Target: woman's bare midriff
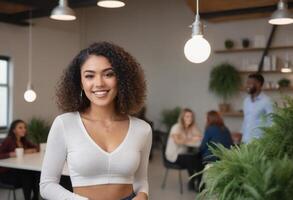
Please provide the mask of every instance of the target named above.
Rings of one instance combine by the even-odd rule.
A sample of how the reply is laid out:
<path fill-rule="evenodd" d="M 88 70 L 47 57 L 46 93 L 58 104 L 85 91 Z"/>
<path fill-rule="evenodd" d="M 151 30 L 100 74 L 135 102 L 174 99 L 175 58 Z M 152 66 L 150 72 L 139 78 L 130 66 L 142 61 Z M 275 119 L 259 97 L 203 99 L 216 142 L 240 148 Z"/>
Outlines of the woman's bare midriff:
<path fill-rule="evenodd" d="M 74 187 L 73 189 L 74 193 L 88 198 L 91 200 L 118 200 L 122 199 L 131 195 L 133 191 L 133 187 L 132 184 L 107 184 L 103 185 L 86 186 L 82 187 Z"/>

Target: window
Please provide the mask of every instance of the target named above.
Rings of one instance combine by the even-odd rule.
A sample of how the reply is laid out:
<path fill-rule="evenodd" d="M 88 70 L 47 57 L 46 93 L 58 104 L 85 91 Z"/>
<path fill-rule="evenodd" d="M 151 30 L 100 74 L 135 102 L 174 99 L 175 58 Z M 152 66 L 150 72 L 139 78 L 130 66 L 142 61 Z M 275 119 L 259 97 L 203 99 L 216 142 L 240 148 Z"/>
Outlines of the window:
<path fill-rule="evenodd" d="M 1 130 L 5 130 L 8 128 L 9 110 L 9 66 L 9 59 L 8 57 L 0 56 L 0 132 Z"/>

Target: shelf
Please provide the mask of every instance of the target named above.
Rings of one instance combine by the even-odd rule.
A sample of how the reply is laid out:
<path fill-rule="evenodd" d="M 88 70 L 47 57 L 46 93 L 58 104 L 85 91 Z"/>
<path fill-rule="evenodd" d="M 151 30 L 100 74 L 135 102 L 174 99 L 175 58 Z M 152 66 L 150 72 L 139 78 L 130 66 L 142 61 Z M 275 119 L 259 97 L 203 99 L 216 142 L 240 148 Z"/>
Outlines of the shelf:
<path fill-rule="evenodd" d="M 284 92 L 288 92 L 286 91 L 291 92 L 293 92 L 293 87 L 288 87 L 286 88 L 264 88 L 261 90 L 266 91 L 273 91 Z M 241 88 L 240 91 L 246 91 L 246 89 L 245 88 Z"/>
<path fill-rule="evenodd" d="M 285 74 L 283 75 L 288 74 L 293 74 L 293 72 L 285 73 L 282 72 L 278 70 L 274 70 L 276 71 L 262 71 L 259 73 L 270 74 Z M 239 73 L 244 74 L 257 73 L 257 71 L 239 71 Z"/>
<path fill-rule="evenodd" d="M 289 88 L 265 88 L 262 90 L 267 91 L 277 91 L 281 92 L 288 91 L 293 91 L 293 88 L 291 87 L 287 87 Z"/>
<path fill-rule="evenodd" d="M 243 117 L 243 112 L 237 111 L 232 111 L 230 112 L 220 112 L 222 116 L 227 117 Z"/>
<path fill-rule="evenodd" d="M 244 52 L 257 51 L 261 51 L 265 50 L 265 47 L 262 47 L 258 48 L 242 48 L 236 49 L 238 48 L 228 49 L 216 50 L 213 52 L 218 53 L 231 53 Z M 293 46 L 276 46 L 274 47 L 270 47 L 269 50 L 273 50 L 288 49 L 293 49 Z"/>

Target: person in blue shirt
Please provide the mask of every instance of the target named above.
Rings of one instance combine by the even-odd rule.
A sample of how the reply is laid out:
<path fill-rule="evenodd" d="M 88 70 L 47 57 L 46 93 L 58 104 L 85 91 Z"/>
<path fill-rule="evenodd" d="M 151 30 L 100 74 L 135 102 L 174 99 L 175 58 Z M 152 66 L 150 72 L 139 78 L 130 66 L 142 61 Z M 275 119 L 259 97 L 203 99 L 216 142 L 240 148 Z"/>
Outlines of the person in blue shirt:
<path fill-rule="evenodd" d="M 218 159 L 214 156 L 213 156 L 209 149 L 209 145 L 214 147 L 214 144 L 222 144 L 224 147 L 229 148 L 233 145 L 233 143 L 229 129 L 225 126 L 223 119 L 217 111 L 212 110 L 207 113 L 207 118 L 206 127 L 204 135 L 202 142 L 200 146 L 200 153 L 203 160 L 203 164 L 205 164 L 208 162 L 216 161 Z"/>
<path fill-rule="evenodd" d="M 271 99 L 266 95 L 262 91 L 262 87 L 264 83 L 264 79 L 262 75 L 258 73 L 254 73 L 249 75 L 246 83 L 247 87 L 247 91 L 249 95 L 244 99 L 243 108 L 244 116 L 244 120 L 242 126 L 242 143 L 248 143 L 255 139 L 260 138 L 263 133 L 260 127 L 265 127 L 271 125 L 271 119 L 266 115 L 273 112 L 273 108 Z"/>

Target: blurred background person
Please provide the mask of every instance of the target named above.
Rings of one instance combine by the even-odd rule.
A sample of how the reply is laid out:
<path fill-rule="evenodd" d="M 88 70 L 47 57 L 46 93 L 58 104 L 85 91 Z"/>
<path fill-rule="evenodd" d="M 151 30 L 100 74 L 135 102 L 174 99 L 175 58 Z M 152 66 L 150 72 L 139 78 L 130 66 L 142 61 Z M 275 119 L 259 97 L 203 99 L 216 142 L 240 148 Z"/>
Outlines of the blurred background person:
<path fill-rule="evenodd" d="M 262 75 L 257 73 L 249 75 L 246 83 L 247 91 L 249 95 L 245 98 L 243 104 L 244 120 L 242 126 L 242 143 L 248 143 L 255 139 L 260 138 L 263 133 L 260 127 L 268 126 L 271 124 L 270 119 L 265 117 L 268 114 L 273 112 L 273 108 L 271 99 L 267 95 L 262 92 L 262 87 L 264 83 L 264 79 Z"/>
<path fill-rule="evenodd" d="M 214 144 L 222 144 L 224 147 L 229 148 L 233 145 L 233 143 L 231 135 L 229 129 L 226 127 L 222 118 L 218 112 L 212 110 L 207 113 L 207 118 L 206 127 L 202 142 L 200 146 L 200 153 L 202 157 L 203 161 L 204 164 L 211 161 L 215 161 L 217 158 L 213 156 L 211 152 L 210 151 L 208 146 L 214 146 Z"/>
<path fill-rule="evenodd" d="M 190 108 L 186 108 L 182 110 L 177 123 L 173 125 L 169 134 L 166 147 L 165 156 L 169 162 L 175 163 L 184 168 L 187 168 L 189 176 L 191 176 L 197 171 L 198 157 L 196 153 L 188 153 L 188 146 L 193 145 L 197 143 L 202 139 L 202 135 L 199 130 L 195 122 L 195 117 L 193 112 Z M 189 189 L 194 189 L 194 178 L 189 181 Z"/>
<path fill-rule="evenodd" d="M 11 125 L 7 136 L 2 143 L 0 147 L 0 159 L 3 159 L 12 157 L 16 157 L 15 148 L 23 148 L 25 154 L 36 153 L 38 150 L 37 146 L 35 145 L 27 139 L 27 128 L 26 123 L 22 120 L 18 119 L 18 120 L 13 121 Z M 7 184 L 12 185 L 16 187 L 22 187 L 25 200 L 31 200 L 31 194 L 33 190 L 33 195 L 32 199 L 37 200 L 39 195 L 39 187 L 38 185 L 40 174 L 39 172 L 6 168 L 0 167 L 0 181 Z"/>

